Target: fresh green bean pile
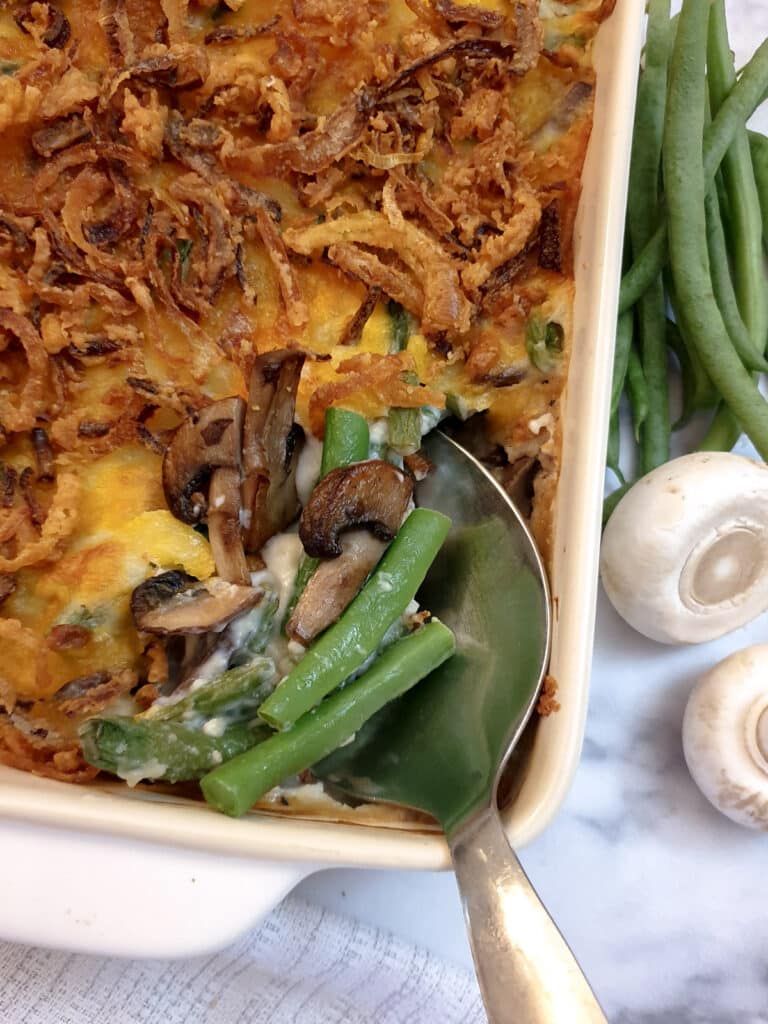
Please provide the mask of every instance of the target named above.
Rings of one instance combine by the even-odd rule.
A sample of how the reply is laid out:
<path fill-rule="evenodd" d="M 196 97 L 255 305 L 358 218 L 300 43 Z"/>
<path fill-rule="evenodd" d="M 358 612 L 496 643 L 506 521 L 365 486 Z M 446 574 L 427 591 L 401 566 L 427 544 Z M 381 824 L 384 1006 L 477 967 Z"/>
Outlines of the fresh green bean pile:
<path fill-rule="evenodd" d="M 626 271 L 622 279 L 616 340 L 607 463 L 620 485 L 605 502 L 605 519 L 631 485 L 620 469 L 619 407 L 624 394 L 632 412 L 638 476 L 669 460 L 671 435 L 695 413 L 708 412 L 711 424 L 700 446 L 707 450 L 729 450 L 744 431 L 763 458 L 768 458 L 768 405 L 758 389 L 756 374 L 767 371 L 768 297 L 763 248 L 768 242 L 768 138 L 747 131 L 746 122 L 768 94 L 768 40 L 764 41 L 737 77 L 729 47 L 724 0 L 684 0 L 679 17 L 670 18 L 670 0 L 649 0 L 645 57 L 639 80 L 627 210 Z M 670 421 L 670 367 L 681 376 L 682 413 L 673 425 Z"/>

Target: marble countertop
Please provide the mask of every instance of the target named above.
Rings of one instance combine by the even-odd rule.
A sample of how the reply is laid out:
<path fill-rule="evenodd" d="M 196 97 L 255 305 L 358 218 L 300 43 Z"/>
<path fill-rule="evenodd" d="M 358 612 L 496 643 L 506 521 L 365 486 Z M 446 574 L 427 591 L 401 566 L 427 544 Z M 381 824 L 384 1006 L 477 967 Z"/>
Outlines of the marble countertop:
<path fill-rule="evenodd" d="M 614 1024 L 761 1024 L 768 1021 L 768 916 L 766 912 L 768 837 L 739 828 L 712 809 L 692 782 L 683 759 L 680 727 L 686 700 L 696 678 L 723 657 L 752 643 L 768 642 L 768 615 L 720 641 L 688 648 L 668 648 L 646 640 L 623 623 L 600 594 L 591 699 L 582 759 L 571 791 L 557 818 L 540 838 L 520 853 L 525 868 L 577 955 Z M 453 876 L 334 870 L 311 876 L 298 890 L 306 898 L 387 928 L 460 965 L 472 967 Z M 739 67 L 768 33 L 768 0 L 729 0 L 730 34 Z M 768 104 L 753 123 L 768 132 Z"/>
<path fill-rule="evenodd" d="M 768 615 L 720 641 L 691 648 L 669 648 L 647 641 L 624 624 L 601 594 L 590 708 L 582 759 L 571 790 L 557 818 L 540 838 L 520 852 L 523 866 L 581 962 L 613 1024 L 761 1024 L 768 1021 L 768 916 L 765 903 L 768 837 L 739 828 L 712 809 L 690 779 L 682 754 L 680 732 L 685 702 L 696 677 L 726 655 L 749 644 L 768 641 Z M 453 876 L 332 870 L 305 879 L 297 891 L 302 897 L 389 929 L 455 963 L 472 968 Z"/>

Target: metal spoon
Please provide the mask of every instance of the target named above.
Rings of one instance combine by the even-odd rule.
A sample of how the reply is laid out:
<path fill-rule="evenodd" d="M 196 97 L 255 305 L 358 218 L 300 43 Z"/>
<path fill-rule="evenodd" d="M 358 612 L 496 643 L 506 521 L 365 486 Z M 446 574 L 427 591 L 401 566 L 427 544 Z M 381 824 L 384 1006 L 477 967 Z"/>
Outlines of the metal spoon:
<path fill-rule="evenodd" d="M 465 449 L 439 431 L 425 440 L 423 452 L 437 467 L 418 487 L 418 503 L 444 511 L 454 521 L 451 533 L 419 596 L 421 603 L 451 627 L 457 635 L 457 654 L 416 688 L 378 713 L 349 744 L 314 767 L 312 772 L 354 797 L 392 802 L 426 811 L 437 819 L 445 830 L 463 903 L 477 975 L 491 1024 L 580 1024 L 606 1021 L 597 1001 L 568 946 L 533 889 L 504 834 L 496 805 L 500 776 L 534 708 L 548 660 L 550 641 L 549 593 L 542 564 L 530 534 L 512 502 L 490 474 Z"/>

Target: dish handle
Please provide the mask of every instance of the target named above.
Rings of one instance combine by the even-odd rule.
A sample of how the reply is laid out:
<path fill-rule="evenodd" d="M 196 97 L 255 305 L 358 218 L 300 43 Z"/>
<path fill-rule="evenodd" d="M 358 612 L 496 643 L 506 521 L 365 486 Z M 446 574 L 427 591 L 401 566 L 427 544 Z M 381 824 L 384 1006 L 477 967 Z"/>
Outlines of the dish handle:
<path fill-rule="evenodd" d="M 10 868 L 14 884 L 5 886 L 0 915 L 1 940 L 97 955 L 136 958 L 177 958 L 209 954 L 220 950 L 254 927 L 291 889 L 322 865 L 256 861 L 113 837 L 52 829 L 3 820 L 0 824 L 0 847 L 3 851 L 3 863 Z"/>

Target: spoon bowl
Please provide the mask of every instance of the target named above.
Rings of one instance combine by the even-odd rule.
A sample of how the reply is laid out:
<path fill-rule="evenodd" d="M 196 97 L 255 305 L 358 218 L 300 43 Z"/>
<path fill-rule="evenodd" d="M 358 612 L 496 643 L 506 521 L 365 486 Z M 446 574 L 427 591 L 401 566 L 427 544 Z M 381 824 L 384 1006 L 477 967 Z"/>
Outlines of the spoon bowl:
<path fill-rule="evenodd" d="M 488 471 L 456 441 L 437 430 L 425 439 L 422 451 L 436 467 L 418 487 L 417 502 L 450 515 L 453 527 L 419 594 L 420 603 L 455 631 L 457 654 L 415 688 L 371 718 L 352 741 L 315 766 L 312 773 L 354 798 L 387 801 L 427 812 L 441 823 L 449 845 L 464 906 L 477 974 L 491 1023 L 602 1022 L 606 1019 L 568 947 L 536 895 L 506 839 L 498 816 L 497 793 L 500 777 L 534 709 L 549 658 L 551 626 L 549 594 L 544 568 L 528 529 L 512 501 Z"/>

